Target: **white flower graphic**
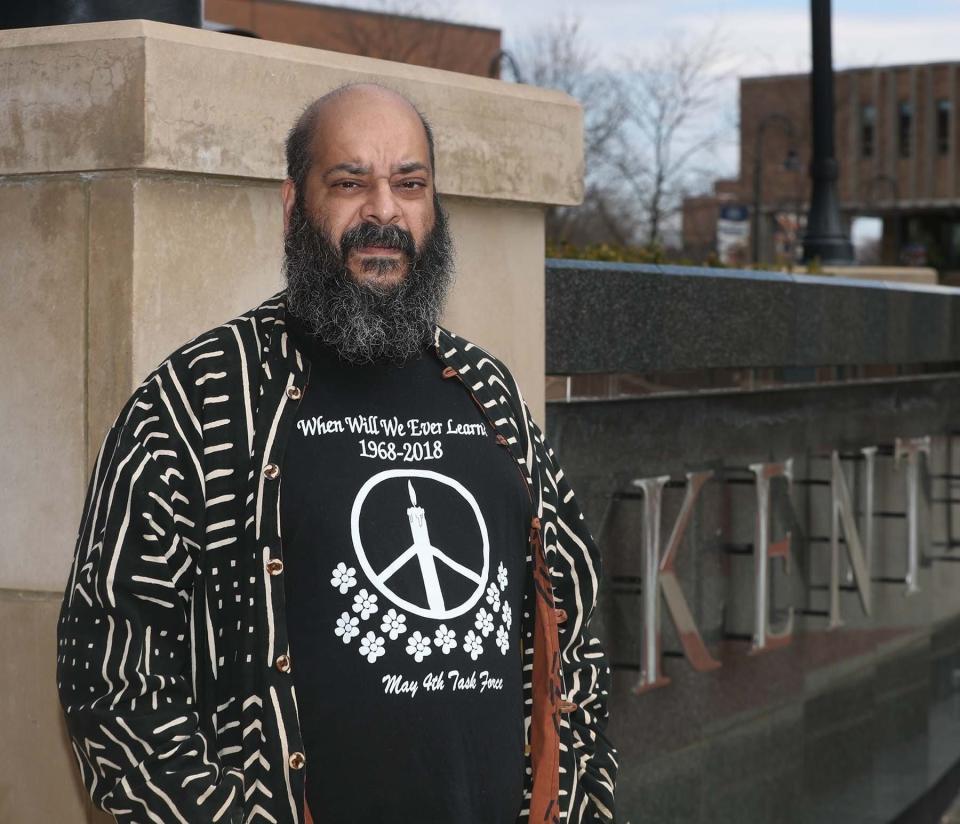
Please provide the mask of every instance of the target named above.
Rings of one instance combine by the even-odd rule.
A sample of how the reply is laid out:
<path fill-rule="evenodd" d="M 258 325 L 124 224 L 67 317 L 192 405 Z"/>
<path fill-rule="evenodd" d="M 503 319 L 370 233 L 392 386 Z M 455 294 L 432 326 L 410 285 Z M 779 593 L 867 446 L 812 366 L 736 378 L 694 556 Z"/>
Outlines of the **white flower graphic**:
<path fill-rule="evenodd" d="M 500 625 L 497 630 L 497 635 L 496 642 L 503 655 L 507 654 L 509 646 L 509 636 L 506 627 Z"/>
<path fill-rule="evenodd" d="M 413 656 L 418 663 L 431 654 L 430 641 L 428 637 L 422 636 L 419 631 L 414 631 L 408 639 L 408 643 L 406 649 L 407 653 Z"/>
<path fill-rule="evenodd" d="M 365 620 L 372 614 L 377 612 L 379 608 L 376 603 L 379 597 L 376 594 L 370 593 L 363 587 L 354 597 L 353 611 L 360 613 L 361 618 Z"/>
<path fill-rule="evenodd" d="M 507 571 L 503 563 L 500 561 L 498 568 L 498 572 L 497 576 L 501 591 L 506 589 L 508 581 Z"/>
<path fill-rule="evenodd" d="M 484 608 L 482 606 L 476 615 L 475 626 L 482 634 L 485 637 L 489 635 L 493 630 L 494 622 L 493 616 Z"/>
<path fill-rule="evenodd" d="M 365 657 L 369 663 L 374 663 L 378 657 L 385 655 L 384 645 L 386 640 L 382 637 L 376 636 L 373 631 L 368 631 L 360 643 L 359 650 L 361 656 Z"/>
<path fill-rule="evenodd" d="M 490 583 L 486 595 L 486 600 L 491 606 L 494 612 L 498 612 L 500 608 L 500 591 L 496 584 L 497 583 Z"/>
<path fill-rule="evenodd" d="M 398 637 L 406 632 L 406 615 L 399 613 L 393 608 L 391 608 L 384 614 L 380 628 L 383 633 L 389 633 L 390 640 L 396 640 Z"/>
<path fill-rule="evenodd" d="M 463 650 L 469 654 L 474 661 L 481 655 L 483 650 L 481 637 L 475 634 L 473 630 L 469 630 L 464 639 Z"/>
<path fill-rule="evenodd" d="M 443 654 L 448 654 L 456 645 L 456 635 L 454 631 L 447 628 L 445 624 L 441 624 L 435 633 L 434 644 L 442 649 Z"/>
<path fill-rule="evenodd" d="M 359 619 L 350 615 L 348 612 L 343 612 L 341 616 L 337 619 L 337 625 L 335 630 L 335 634 L 341 637 L 344 644 L 348 644 L 352 638 L 360 634 L 358 629 Z"/>
<path fill-rule="evenodd" d="M 512 610 L 509 604 L 505 602 L 503 605 L 502 615 L 504 620 L 504 623 L 507 628 L 510 628 L 512 623 Z"/>
<path fill-rule="evenodd" d="M 334 588 L 338 588 L 341 594 L 346 594 L 350 588 L 357 583 L 355 575 L 356 571 L 353 567 L 347 567 L 345 563 L 340 562 L 332 573 L 331 584 Z"/>

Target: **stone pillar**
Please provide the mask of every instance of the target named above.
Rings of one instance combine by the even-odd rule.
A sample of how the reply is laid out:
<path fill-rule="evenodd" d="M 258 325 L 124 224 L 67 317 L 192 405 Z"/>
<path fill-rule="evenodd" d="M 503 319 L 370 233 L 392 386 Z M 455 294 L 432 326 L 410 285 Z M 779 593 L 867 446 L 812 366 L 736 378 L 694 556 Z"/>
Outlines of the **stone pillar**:
<path fill-rule="evenodd" d="M 0 356 L 0 442 L 7 457 L 7 480 L 0 508 L 0 616 L 6 629 L 0 641 L 0 729 L 4 729 L 0 771 L 0 819 L 7 821 L 99 822 L 82 795 L 60 720 L 54 681 L 56 616 L 70 563 L 88 474 L 105 431 L 134 387 L 169 351 L 196 334 L 243 311 L 280 288 L 282 144 L 286 131 L 306 102 L 349 80 L 381 81 L 410 96 L 434 123 L 438 149 L 438 184 L 449 210 L 458 252 L 458 278 L 445 324 L 501 356 L 513 368 L 538 419 L 543 420 L 544 366 L 544 206 L 575 203 L 582 197 L 582 117 L 578 104 L 563 94 L 464 75 L 143 21 L 0 31 L 0 261 L 0 318 L 8 342 Z"/>

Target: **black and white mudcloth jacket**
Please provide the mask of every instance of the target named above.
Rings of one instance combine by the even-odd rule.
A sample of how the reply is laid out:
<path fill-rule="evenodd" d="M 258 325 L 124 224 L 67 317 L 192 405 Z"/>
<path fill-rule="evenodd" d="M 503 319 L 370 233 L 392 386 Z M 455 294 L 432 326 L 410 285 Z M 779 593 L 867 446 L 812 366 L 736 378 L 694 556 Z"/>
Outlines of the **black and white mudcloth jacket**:
<path fill-rule="evenodd" d="M 279 509 L 282 457 L 311 366 L 285 332 L 285 295 L 281 292 L 255 309 L 196 338 L 169 357 L 137 388 L 104 440 L 90 483 L 58 628 L 58 686 L 76 759 L 91 798 L 120 821 L 177 824 L 304 822 L 304 763 L 312 754 L 303 752 L 287 648 Z M 503 363 L 438 326 L 434 344 L 444 378 L 460 380 L 497 431 L 497 439 L 522 472 L 531 495 L 523 637 L 527 777 L 520 822 L 612 822 L 616 754 L 604 734 L 609 671 L 599 642 L 588 631 L 600 574 L 598 552 L 562 472 Z M 312 810 L 318 824 L 324 821 L 323 810 Z"/>

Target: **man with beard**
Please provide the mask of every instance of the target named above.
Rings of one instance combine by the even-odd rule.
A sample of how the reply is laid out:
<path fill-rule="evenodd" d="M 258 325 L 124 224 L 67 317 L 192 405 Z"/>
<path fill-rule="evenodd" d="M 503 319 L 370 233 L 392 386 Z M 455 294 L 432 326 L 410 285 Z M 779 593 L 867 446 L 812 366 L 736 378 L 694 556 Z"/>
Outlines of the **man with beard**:
<path fill-rule="evenodd" d="M 59 625 L 58 686 L 82 777 L 95 802 L 123 822 L 402 822 L 460 824 L 612 821 L 616 755 L 604 734 L 609 673 L 598 641 L 588 630 L 599 578 L 599 555 L 565 479 L 505 365 L 437 324 L 453 273 L 447 220 L 434 187 L 433 133 L 409 100 L 381 86 L 361 84 L 339 88 L 307 107 L 287 140 L 288 179 L 283 184 L 286 290 L 239 318 L 201 335 L 166 359 L 137 389 L 107 436 L 94 469 Z"/>

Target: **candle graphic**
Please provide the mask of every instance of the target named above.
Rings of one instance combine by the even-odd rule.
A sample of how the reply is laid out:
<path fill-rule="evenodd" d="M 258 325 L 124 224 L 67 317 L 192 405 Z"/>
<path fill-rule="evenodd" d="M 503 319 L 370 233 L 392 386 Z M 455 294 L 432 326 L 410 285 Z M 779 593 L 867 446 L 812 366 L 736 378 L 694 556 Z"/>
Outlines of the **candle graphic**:
<path fill-rule="evenodd" d="M 351 528 L 358 560 L 371 582 L 395 604 L 423 617 L 446 618 L 461 614 L 472 606 L 482 594 L 488 570 L 489 547 L 485 524 L 472 496 L 456 482 L 438 474 L 420 470 L 420 474 L 409 473 L 414 478 L 422 477 L 456 489 L 470 503 L 479 523 L 482 543 L 482 570 L 476 571 L 453 559 L 433 544 L 424 507 L 418 501 L 417 494 L 408 475 L 397 470 L 387 470 L 366 483 L 373 488 L 375 480 L 400 476 L 405 480 L 410 503 L 406 510 L 412 543 L 379 572 L 372 567 L 359 540 L 359 517 L 365 489 L 361 489 L 351 515 Z M 413 596 L 419 603 L 402 597 L 387 584 L 394 575 L 414 560 L 421 579 L 427 604 L 424 608 L 422 597 Z M 444 598 L 437 569 L 442 561 L 447 570 L 472 582 L 476 587 L 464 601 L 456 602 L 457 598 L 463 598 L 462 587 L 457 587 Z M 416 586 L 416 581 L 409 575 L 405 578 L 406 586 Z M 390 538 L 399 537 L 391 531 Z M 402 486 L 397 489 L 402 497 Z M 448 605 L 452 597 L 454 603 Z"/>
<path fill-rule="evenodd" d="M 429 606 L 431 610 L 441 611 L 445 609 L 436 568 L 435 557 L 440 552 L 431 545 L 424 509 L 418 505 L 415 491 L 409 479 L 407 483 L 411 506 L 406 509 L 410 527 L 413 543 L 408 552 L 414 553 L 418 559 Z"/>

